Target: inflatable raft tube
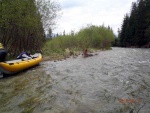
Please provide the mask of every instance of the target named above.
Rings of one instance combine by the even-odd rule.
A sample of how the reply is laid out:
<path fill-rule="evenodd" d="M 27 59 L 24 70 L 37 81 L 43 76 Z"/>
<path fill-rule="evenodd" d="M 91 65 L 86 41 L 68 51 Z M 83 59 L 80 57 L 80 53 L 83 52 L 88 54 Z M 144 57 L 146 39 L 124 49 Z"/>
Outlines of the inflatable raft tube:
<path fill-rule="evenodd" d="M 0 62 L 0 72 L 6 74 L 13 74 L 21 71 L 30 67 L 34 66 L 38 64 L 42 61 L 42 55 L 39 53 L 35 53 L 37 54 L 31 55 L 34 57 L 29 59 L 27 58 L 26 58 L 14 60 L 2 62 Z"/>

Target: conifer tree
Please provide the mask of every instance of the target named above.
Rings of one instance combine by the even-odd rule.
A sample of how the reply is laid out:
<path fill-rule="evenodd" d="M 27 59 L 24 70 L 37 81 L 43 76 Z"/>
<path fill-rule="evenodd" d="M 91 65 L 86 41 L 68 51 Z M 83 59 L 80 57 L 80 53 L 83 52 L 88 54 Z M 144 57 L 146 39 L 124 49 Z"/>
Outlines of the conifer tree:
<path fill-rule="evenodd" d="M 146 3 L 145 10 L 145 17 L 146 27 L 144 37 L 145 35 L 145 41 L 148 43 L 150 43 L 150 0 L 145 0 L 145 5 Z"/>
<path fill-rule="evenodd" d="M 127 33 L 129 22 L 129 18 L 128 14 L 126 14 L 123 21 L 121 29 L 120 38 L 120 44 L 122 47 L 126 47 L 127 36 L 128 34 Z"/>
<path fill-rule="evenodd" d="M 144 47 L 148 45 L 149 48 L 150 46 L 150 0 L 138 0 L 136 4 L 135 1 L 132 5 L 132 10 L 131 8 L 130 16 L 125 16 L 121 29 L 121 31 L 119 35 L 120 37 L 120 45 L 123 47 L 137 46 L 138 47 Z"/>
<path fill-rule="evenodd" d="M 134 1 L 132 4 L 131 14 L 130 12 L 129 26 L 129 34 L 130 34 L 128 38 L 130 38 L 128 40 L 129 46 L 135 46 L 136 44 L 135 43 L 136 37 L 135 36 L 137 25 L 137 5 Z"/>
<path fill-rule="evenodd" d="M 137 14 L 137 21 L 138 25 L 137 23 L 136 37 L 136 42 L 139 47 L 140 47 L 145 44 L 145 38 L 144 37 L 145 31 L 146 25 L 145 27 L 146 24 L 144 19 L 145 15 L 145 10 L 146 12 L 145 7 L 145 1 L 144 0 L 140 0 L 138 5 Z"/>

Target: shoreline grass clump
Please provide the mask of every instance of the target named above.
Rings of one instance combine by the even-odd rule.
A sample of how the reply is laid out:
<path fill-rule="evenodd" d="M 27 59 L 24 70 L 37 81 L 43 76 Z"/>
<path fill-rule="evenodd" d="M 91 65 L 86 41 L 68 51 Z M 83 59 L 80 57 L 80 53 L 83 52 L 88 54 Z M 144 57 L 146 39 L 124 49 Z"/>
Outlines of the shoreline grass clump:
<path fill-rule="evenodd" d="M 65 58 L 71 55 L 77 55 L 82 51 L 88 48 L 99 49 L 110 49 L 111 45 L 115 38 L 115 36 L 111 28 L 102 26 L 96 26 L 93 25 L 89 26 L 80 30 L 77 34 L 63 35 L 57 37 L 52 39 L 53 40 L 48 40 L 45 44 L 43 48 L 43 52 L 44 56 L 48 56 L 50 57 L 54 56 L 63 57 Z M 65 50 L 68 49 L 68 51 Z"/>

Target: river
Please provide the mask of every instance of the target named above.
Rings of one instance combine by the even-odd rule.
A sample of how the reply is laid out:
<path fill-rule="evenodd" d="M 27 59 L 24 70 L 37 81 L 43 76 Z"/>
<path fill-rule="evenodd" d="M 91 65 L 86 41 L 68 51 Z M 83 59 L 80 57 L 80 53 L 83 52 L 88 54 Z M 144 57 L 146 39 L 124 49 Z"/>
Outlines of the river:
<path fill-rule="evenodd" d="M 91 56 L 93 57 L 83 58 L 81 55 L 76 58 L 69 58 L 65 60 L 54 62 L 56 61 L 49 61 L 43 62 L 38 66 L 31 69 L 9 77 L 0 79 L 0 113 L 60 113 L 150 113 L 150 49 L 130 48 L 112 48 L 112 50 L 102 51 L 97 52 L 97 55 Z"/>

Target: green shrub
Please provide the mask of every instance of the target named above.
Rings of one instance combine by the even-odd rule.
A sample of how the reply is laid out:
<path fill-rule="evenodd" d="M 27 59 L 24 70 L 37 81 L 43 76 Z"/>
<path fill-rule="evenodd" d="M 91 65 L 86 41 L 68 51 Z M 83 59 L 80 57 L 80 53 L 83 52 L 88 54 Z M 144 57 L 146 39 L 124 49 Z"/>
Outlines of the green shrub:
<path fill-rule="evenodd" d="M 90 26 L 89 26 L 80 30 L 77 34 L 73 35 L 69 35 L 59 36 L 51 40 L 47 41 L 43 49 L 44 50 L 44 54 L 48 54 L 47 55 L 54 52 L 56 53 L 60 53 L 64 52 L 66 48 L 72 49 L 76 48 L 78 50 L 82 50 L 86 48 L 93 48 L 102 49 L 106 49 L 110 48 L 113 41 L 114 41 L 115 37 L 112 30 L 109 28 L 102 26 L 96 26 L 92 25 Z"/>

